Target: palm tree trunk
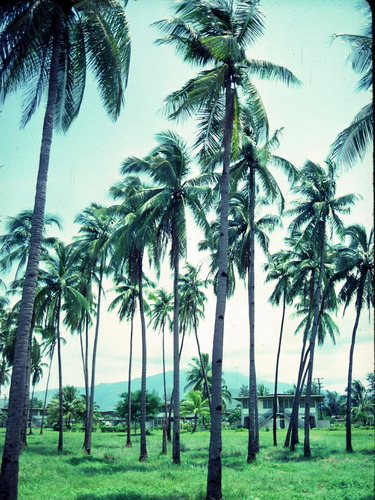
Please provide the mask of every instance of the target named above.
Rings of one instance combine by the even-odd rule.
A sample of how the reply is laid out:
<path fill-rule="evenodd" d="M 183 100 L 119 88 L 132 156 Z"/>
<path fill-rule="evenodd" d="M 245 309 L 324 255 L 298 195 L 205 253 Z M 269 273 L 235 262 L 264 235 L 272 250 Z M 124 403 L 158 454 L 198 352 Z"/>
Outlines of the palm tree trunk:
<path fill-rule="evenodd" d="M 91 452 L 92 432 L 93 420 L 94 403 L 95 391 L 95 383 L 96 363 L 98 340 L 99 336 L 100 318 L 101 301 L 102 291 L 102 285 L 104 269 L 104 264 L 103 259 L 100 265 L 99 276 L 98 290 L 97 309 L 97 314 L 95 332 L 94 338 L 92 359 L 91 374 L 91 380 L 90 395 L 89 406 L 88 419 L 86 423 L 85 434 L 86 432 L 85 447 L 85 453 L 89 455 Z"/>
<path fill-rule="evenodd" d="M 46 408 L 47 402 L 48 392 L 50 377 L 52 365 L 52 363 L 55 347 L 55 343 L 54 343 L 50 351 L 50 359 L 48 372 L 46 386 L 44 397 L 43 409 L 41 425 L 40 432 L 40 434 L 43 434 L 45 415 Z"/>
<path fill-rule="evenodd" d="M 207 397 L 210 410 L 211 412 L 211 396 L 206 371 L 203 360 L 198 336 L 197 325 L 197 319 L 198 318 L 194 317 L 194 329 L 197 346 L 198 352 L 201 368 L 203 374 L 205 387 L 207 393 Z"/>
<path fill-rule="evenodd" d="M 259 450 L 259 444 L 257 441 L 257 430 L 259 423 L 256 417 L 257 399 L 257 389 L 255 363 L 255 261 L 254 263 L 255 255 L 254 221 L 255 217 L 255 167 L 251 163 L 249 173 L 249 194 L 250 204 L 249 209 L 250 227 L 251 227 L 249 247 L 248 278 L 248 300 L 249 322 L 250 339 L 249 340 L 249 425 L 247 462 L 251 463 L 255 461 L 257 451 Z"/>
<path fill-rule="evenodd" d="M 351 343 L 349 355 L 348 374 L 347 392 L 346 411 L 346 451 L 350 453 L 354 452 L 352 445 L 351 419 L 352 401 L 352 380 L 353 360 L 356 337 L 360 317 L 363 294 L 366 276 L 366 271 L 361 272 L 360 280 L 356 302 L 356 316 L 354 325 L 352 333 Z"/>
<path fill-rule="evenodd" d="M 162 454 L 167 454 L 167 431 L 166 427 L 167 417 L 167 404 L 166 381 L 166 374 L 165 351 L 165 329 L 163 324 L 162 333 L 162 354 L 163 376 L 163 382 L 164 404 L 164 415 L 162 429 Z"/>
<path fill-rule="evenodd" d="M 8 422 L 2 460 L 0 479 L 0 499 L 16 499 L 18 491 L 18 477 L 22 427 L 24 419 L 24 407 L 27 371 L 27 354 L 37 282 L 42 236 L 43 232 L 47 182 L 49 162 L 53 131 L 53 125 L 58 87 L 58 74 L 59 56 L 62 27 L 61 19 L 56 21 L 51 60 L 49 84 L 47 103 L 43 127 L 41 148 L 34 206 L 32 227 L 28 260 L 24 282 L 18 322 L 17 334 L 10 391 L 8 413 Z"/>
<path fill-rule="evenodd" d="M 179 258 L 180 246 L 177 234 L 176 220 L 172 221 L 172 250 L 174 274 L 173 290 L 174 298 L 173 323 L 173 398 L 173 426 L 172 457 L 173 463 L 178 465 L 181 463 L 180 450 L 180 362 L 179 339 L 179 297 L 178 288 L 179 266 Z"/>
<path fill-rule="evenodd" d="M 82 340 L 81 345 L 81 351 L 83 371 L 85 388 L 85 431 L 83 448 L 86 450 L 88 425 L 89 417 L 90 405 L 89 396 L 90 398 L 89 389 L 89 375 L 88 362 L 89 340 L 89 316 L 87 312 L 85 312 L 85 329 L 84 346 Z M 81 334 L 80 338 L 83 340 Z"/>
<path fill-rule="evenodd" d="M 308 334 L 311 324 L 310 315 L 313 302 L 315 286 L 315 272 L 312 271 L 309 288 L 310 289 L 309 294 L 310 299 L 309 302 L 309 313 L 304 333 L 302 346 L 297 380 L 295 397 L 293 403 L 291 417 L 286 436 L 284 447 L 291 446 L 291 451 L 294 451 L 295 445 L 299 442 L 298 437 L 298 417 L 300 401 L 305 379 L 304 375 L 307 358 L 309 352 L 309 348 L 306 349 Z"/>
<path fill-rule="evenodd" d="M 277 424 L 278 402 L 277 392 L 278 388 L 278 380 L 279 364 L 281 349 L 285 317 L 286 305 L 286 296 L 284 291 L 283 298 L 282 315 L 281 322 L 279 338 L 277 354 L 276 358 L 275 379 L 274 389 L 273 408 L 273 445 L 277 447 Z"/>
<path fill-rule="evenodd" d="M 131 387 L 132 367 L 133 345 L 134 321 L 134 308 L 131 317 L 131 328 L 130 332 L 129 351 L 128 377 L 128 390 L 127 388 L 128 396 L 128 405 L 127 428 L 127 436 L 126 447 L 130 448 L 132 447 L 131 434 L 131 427 L 132 417 L 131 406 L 132 402 Z"/>
<path fill-rule="evenodd" d="M 35 316 L 33 311 L 31 330 L 30 331 L 28 351 L 27 370 L 26 380 L 25 395 L 25 399 L 24 403 L 25 407 L 24 414 L 23 430 L 22 431 L 21 443 L 22 448 L 27 448 L 27 435 L 28 419 L 30 403 L 29 399 L 30 389 L 31 367 L 31 355 L 32 337 L 32 333 L 34 329 L 35 323 Z"/>
<path fill-rule="evenodd" d="M 228 224 L 229 202 L 229 171 L 231 156 L 231 147 L 233 128 L 234 106 L 234 91 L 231 80 L 228 76 L 225 87 L 225 112 L 223 146 L 224 151 L 223 160 L 223 169 L 221 177 L 220 194 L 220 232 L 218 262 L 218 278 L 214 333 L 212 355 L 212 400 L 211 423 L 207 483 L 207 500 L 222 499 L 222 468 L 221 461 L 222 439 L 221 427 L 222 409 L 222 367 L 223 357 L 224 323 L 226 303 L 227 287 L 228 249 Z"/>
<path fill-rule="evenodd" d="M 30 402 L 29 417 L 29 435 L 31 435 L 33 434 L 32 429 L 32 406 L 34 395 L 35 389 L 35 385 L 33 385 L 32 388 L 32 394 Z"/>
<path fill-rule="evenodd" d="M 61 342 L 60 329 L 60 322 L 61 300 L 61 291 L 58 298 L 57 317 L 56 321 L 57 335 L 57 343 L 58 365 L 59 393 L 59 420 L 58 424 L 59 428 L 58 452 L 63 452 L 63 392 L 62 369 Z"/>
<path fill-rule="evenodd" d="M 315 347 L 320 313 L 320 306 L 322 290 L 323 273 L 325 253 L 325 219 L 321 222 L 322 228 L 321 254 L 320 256 L 319 273 L 314 303 L 314 315 L 312 328 L 309 345 L 309 361 L 307 370 L 306 397 L 305 401 L 304 444 L 304 457 L 307 458 L 311 457 L 310 436 L 310 415 L 311 395 L 313 368 Z"/>
<path fill-rule="evenodd" d="M 141 325 L 142 349 L 142 364 L 141 387 L 141 411 L 140 428 L 141 432 L 140 441 L 140 454 L 139 461 L 143 461 L 147 460 L 146 422 L 147 412 L 146 406 L 147 402 L 147 351 L 146 328 L 143 299 L 143 281 L 142 259 L 143 255 L 139 255 L 138 276 L 139 302 Z"/>

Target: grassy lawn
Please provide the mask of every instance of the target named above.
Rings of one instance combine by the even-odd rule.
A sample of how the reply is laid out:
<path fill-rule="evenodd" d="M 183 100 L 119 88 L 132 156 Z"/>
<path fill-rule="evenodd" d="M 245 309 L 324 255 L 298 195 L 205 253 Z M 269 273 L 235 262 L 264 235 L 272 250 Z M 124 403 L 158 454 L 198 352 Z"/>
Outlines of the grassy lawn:
<path fill-rule="evenodd" d="M 93 437 L 93 451 L 91 456 L 85 456 L 82 451 L 83 433 L 66 432 L 63 454 L 57 455 L 57 433 L 47 430 L 44 435 L 34 434 L 28 438 L 29 447 L 22 453 L 20 471 L 20 500 L 196 500 L 205 498 L 206 468 L 209 432 L 182 433 L 182 466 L 172 466 L 170 456 L 160 456 L 161 434 L 156 430 L 148 439 L 148 462 L 138 463 L 139 447 L 139 436 L 134 437 L 133 449 L 125 448 L 125 434 L 111 434 L 96 432 Z M 246 465 L 247 432 L 224 430 L 223 435 L 223 495 L 225 500 L 281 500 L 304 499 L 339 500 L 374 500 L 374 432 L 370 430 L 355 430 L 353 434 L 354 454 L 345 453 L 345 431 L 312 430 L 312 459 L 304 460 L 302 446 L 293 454 L 283 448 L 284 431 L 278 432 L 280 446 L 272 447 L 272 432 L 261 432 L 261 449 L 256 464 Z M 0 433 L 0 439 L 4 439 L 4 429 Z"/>

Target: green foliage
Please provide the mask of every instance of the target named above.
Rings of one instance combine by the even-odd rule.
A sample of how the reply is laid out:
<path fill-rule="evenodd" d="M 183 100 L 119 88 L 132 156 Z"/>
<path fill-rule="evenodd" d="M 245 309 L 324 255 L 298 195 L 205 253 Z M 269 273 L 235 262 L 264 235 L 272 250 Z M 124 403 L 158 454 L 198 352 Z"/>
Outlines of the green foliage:
<path fill-rule="evenodd" d="M 147 417 L 151 417 L 156 416 L 162 403 L 160 397 L 154 393 L 147 392 L 146 397 L 146 413 Z M 141 389 L 131 393 L 131 411 L 132 421 L 140 422 L 141 410 Z M 120 396 L 121 400 L 117 404 L 115 409 L 117 414 L 120 418 L 127 419 L 128 413 L 128 394 L 123 392 Z"/>
<path fill-rule="evenodd" d="M 148 439 L 149 460 L 140 464 L 138 460 L 139 437 L 134 437 L 133 448 L 124 448 L 124 435 L 115 432 L 111 434 L 96 432 L 91 456 L 82 455 L 82 433 L 66 433 L 64 456 L 55 453 L 56 436 L 52 431 L 46 430 L 42 440 L 39 435 L 28 436 L 29 446 L 23 452 L 20 458 L 21 471 L 19 498 L 30 500 L 72 499 L 93 500 L 135 500 L 146 499 L 203 500 L 205 496 L 209 432 L 185 433 L 181 436 L 183 455 L 182 464 L 177 469 L 171 462 L 170 455 L 160 456 L 161 431 L 155 432 Z M 373 500 L 373 431 L 353 429 L 356 454 L 348 454 L 344 452 L 345 433 L 344 429 L 333 432 L 318 430 L 312 434 L 314 459 L 307 462 L 303 457 L 299 448 L 292 454 L 282 447 L 272 446 L 272 432 L 262 432 L 262 447 L 255 466 L 246 465 L 247 430 L 239 429 L 238 431 L 226 430 L 223 434 L 223 495 L 226 500 L 250 499 L 269 500 L 300 500 L 305 497 L 311 500 Z M 4 430 L 0 428 L 0 440 L 4 439 Z"/>

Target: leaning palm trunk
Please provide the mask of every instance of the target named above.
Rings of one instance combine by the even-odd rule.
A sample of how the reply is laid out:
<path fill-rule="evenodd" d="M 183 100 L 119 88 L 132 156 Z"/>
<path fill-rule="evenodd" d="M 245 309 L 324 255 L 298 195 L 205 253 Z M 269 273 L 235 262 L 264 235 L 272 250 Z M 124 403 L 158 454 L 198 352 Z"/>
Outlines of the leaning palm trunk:
<path fill-rule="evenodd" d="M 133 344 L 134 322 L 134 309 L 133 307 L 131 318 L 131 325 L 129 345 L 129 353 L 128 376 L 128 405 L 127 428 L 127 436 L 126 447 L 130 448 L 132 447 L 131 434 L 131 426 L 132 418 L 131 405 L 132 401 L 131 392 L 131 388 L 132 366 Z"/>
<path fill-rule="evenodd" d="M 173 457 L 173 463 L 177 465 L 181 463 L 180 450 L 180 360 L 179 337 L 179 297 L 178 288 L 179 266 L 179 257 L 180 247 L 177 232 L 176 221 L 172 221 L 172 248 L 174 275 L 173 291 L 174 297 L 173 324 L 173 394 L 174 398 L 173 403 L 173 442 L 172 440 L 173 449 L 172 453 Z"/>
<path fill-rule="evenodd" d="M 360 316 L 363 297 L 364 288 L 366 276 L 366 272 L 361 272 L 360 280 L 356 302 L 356 316 L 352 334 L 350 350 L 349 356 L 348 373 L 347 393 L 346 412 L 346 452 L 353 453 L 352 441 L 351 422 L 352 398 L 352 378 L 353 362 L 354 350 L 356 338 L 356 334 L 358 327 Z"/>
<path fill-rule="evenodd" d="M 43 232 L 46 195 L 46 189 L 53 130 L 53 125 L 58 87 L 58 72 L 60 41 L 62 29 L 62 23 L 58 21 L 55 27 L 55 34 L 52 51 L 47 105 L 44 120 L 35 200 L 28 261 L 26 271 L 20 308 L 10 391 L 8 414 L 8 423 L 2 461 L 0 481 L 0 499 L 16 499 L 18 491 L 18 477 L 22 427 L 24 419 L 24 407 L 27 372 L 27 354 L 37 282 L 42 236 Z"/>
<path fill-rule="evenodd" d="M 222 363 L 223 357 L 224 323 L 227 289 L 228 247 L 228 224 L 229 202 L 229 171 L 231 156 L 231 145 L 233 129 L 234 105 L 234 89 L 231 88 L 232 84 L 231 79 L 227 76 L 225 88 L 225 111 L 223 147 L 224 151 L 223 166 L 220 189 L 220 233 L 218 259 L 218 272 L 217 293 L 212 358 L 212 395 L 211 424 L 207 484 L 207 500 L 222 499 L 222 469 L 221 462 L 222 440 L 221 428 L 222 408 Z"/>
<path fill-rule="evenodd" d="M 273 445 L 277 447 L 277 424 L 278 402 L 277 392 L 278 388 L 278 382 L 279 364 L 281 349 L 283 333 L 285 316 L 286 306 L 286 295 L 284 291 L 283 297 L 282 314 L 280 330 L 278 346 L 277 354 L 276 358 L 275 377 L 274 389 L 273 406 Z"/>
<path fill-rule="evenodd" d="M 140 454 L 139 461 L 145 461 L 147 458 L 146 426 L 146 417 L 147 389 L 146 383 L 147 377 L 147 359 L 146 328 L 143 299 L 143 285 L 142 281 L 143 277 L 142 264 L 142 255 L 140 255 L 138 269 L 139 274 L 138 276 L 139 304 L 141 324 L 142 350 L 142 364 L 141 387 L 141 408 L 140 429 L 141 433 L 140 440 Z"/>
<path fill-rule="evenodd" d="M 24 403 L 25 407 L 24 414 L 24 419 L 21 440 L 21 444 L 22 448 L 27 448 L 27 433 L 28 419 L 29 413 L 31 417 L 29 406 L 30 383 L 31 373 L 31 356 L 32 334 L 35 324 L 34 313 L 32 319 L 32 324 L 29 337 L 29 342 L 27 358 L 26 380 L 25 395 L 25 399 Z"/>
<path fill-rule="evenodd" d="M 303 340 L 300 358 L 299 368 L 296 387 L 296 391 L 293 403 L 291 417 L 286 436 L 284 446 L 285 447 L 291 446 L 291 451 L 295 451 L 295 445 L 299 442 L 298 435 L 298 416 L 301 396 L 304 384 L 306 374 L 305 369 L 309 348 L 306 349 L 308 337 L 308 333 L 310 329 L 311 323 L 310 319 L 314 294 L 315 282 L 314 271 L 313 271 L 310 282 L 309 303 L 309 313 L 304 331 Z"/>
<path fill-rule="evenodd" d="M 319 321 L 320 311 L 320 306 L 322 291 L 322 287 L 325 251 L 325 218 L 321 221 L 323 238 L 321 244 L 321 252 L 319 268 L 319 272 L 314 303 L 314 315 L 312 329 L 309 344 L 309 360 L 307 370 L 306 397 L 305 404 L 304 440 L 304 456 L 307 458 L 311 457 L 310 438 L 310 410 L 311 400 L 312 378 L 313 372 L 314 354 Z"/>
<path fill-rule="evenodd" d="M 88 414 L 88 418 L 86 422 L 85 431 L 85 437 L 84 450 L 86 454 L 90 454 L 91 452 L 92 433 L 94 405 L 95 387 L 96 361 L 98 340 L 99 336 L 100 318 L 101 299 L 102 293 L 102 285 L 104 270 L 104 262 L 101 262 L 99 274 L 98 292 L 97 307 L 97 314 L 92 357 L 91 377 L 90 398 L 88 402 L 89 409 Z"/>
<path fill-rule="evenodd" d="M 249 212 L 251 232 L 250 231 L 249 254 L 248 281 L 248 295 L 249 327 L 250 334 L 249 345 L 249 425 L 247 462 L 250 463 L 254 461 L 259 447 L 257 440 L 257 432 L 258 422 L 256 417 L 257 395 L 256 375 L 255 364 L 255 281 L 254 277 L 255 271 L 255 261 L 254 223 L 255 201 L 255 167 L 251 164 L 249 174 L 249 193 L 250 203 Z"/>

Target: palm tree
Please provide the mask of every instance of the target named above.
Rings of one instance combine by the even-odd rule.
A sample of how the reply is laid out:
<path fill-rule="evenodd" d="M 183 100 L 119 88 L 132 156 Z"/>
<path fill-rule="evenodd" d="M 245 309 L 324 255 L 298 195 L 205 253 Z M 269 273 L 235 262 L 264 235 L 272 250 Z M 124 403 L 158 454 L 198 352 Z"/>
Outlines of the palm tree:
<path fill-rule="evenodd" d="M 79 395 L 78 389 L 73 386 L 65 386 L 62 391 L 63 409 L 63 417 L 65 422 L 65 426 L 70 429 L 73 422 L 81 419 L 85 415 L 84 408 L 86 403 L 83 397 Z M 48 406 L 47 409 L 49 421 L 55 423 L 57 418 L 60 420 L 59 414 L 60 412 L 59 408 L 60 404 L 59 400 L 60 398 L 58 393 L 51 401 Z"/>
<path fill-rule="evenodd" d="M 167 425 L 168 417 L 167 413 L 168 409 L 167 399 L 166 382 L 165 346 L 165 331 L 166 327 L 171 331 L 173 323 L 171 317 L 173 310 L 173 295 L 162 288 L 160 288 L 154 292 L 151 292 L 149 296 L 151 300 L 149 312 L 151 321 L 155 329 L 158 329 L 162 335 L 162 355 L 163 377 L 164 409 L 164 415 L 162 445 L 162 454 L 167 454 Z"/>
<path fill-rule="evenodd" d="M 33 214 L 32 210 L 22 210 L 17 216 L 8 218 L 6 222 L 6 233 L 0 236 L 0 256 L 2 265 L 4 269 L 10 269 L 17 261 L 17 267 L 15 273 L 15 280 L 21 278 L 21 271 L 23 271 L 26 264 L 30 246 L 32 222 Z M 56 241 L 55 237 L 46 237 L 46 231 L 48 227 L 54 225 L 61 229 L 60 219 L 54 215 L 46 214 L 44 219 L 43 232 L 43 238 L 41 244 L 41 255 L 44 256 L 48 255 L 48 250 L 52 248 Z"/>
<path fill-rule="evenodd" d="M 172 132 L 168 131 L 157 134 L 156 138 L 158 144 L 145 159 L 130 157 L 123 162 L 122 174 L 141 174 L 146 175 L 156 184 L 151 188 L 143 193 L 144 201 L 138 212 L 140 217 L 139 222 L 147 231 L 154 227 L 154 260 L 157 266 L 168 242 L 171 241 L 170 264 L 174 274 L 173 283 L 174 308 L 173 313 L 174 403 L 173 420 L 173 463 L 180 464 L 180 421 L 179 361 L 179 305 L 178 282 L 180 257 L 186 252 L 186 207 L 190 209 L 197 223 L 202 226 L 207 223 L 202 208 L 202 200 L 208 197 L 209 190 L 204 184 L 209 175 L 204 175 L 197 178 L 189 178 L 190 168 L 190 160 L 188 148 L 182 138 Z"/>
<path fill-rule="evenodd" d="M 292 235 L 299 231 L 301 227 L 305 227 L 316 244 L 319 267 L 318 275 L 314 289 L 313 311 L 312 324 L 309 339 L 309 354 L 307 370 L 307 375 L 305 409 L 305 424 L 304 457 L 311 457 L 310 438 L 310 408 L 314 355 L 323 295 L 322 291 L 324 271 L 324 267 L 326 256 L 327 228 L 329 223 L 338 236 L 343 236 L 343 223 L 337 214 L 347 214 L 350 210 L 350 206 L 358 199 L 357 195 L 352 194 L 335 198 L 336 184 L 336 170 L 334 164 L 327 162 L 326 169 L 308 160 L 302 168 L 299 181 L 293 191 L 303 196 L 303 199 L 295 202 L 295 208 L 290 210 L 289 214 L 296 216 L 289 228 Z"/>
<path fill-rule="evenodd" d="M 95 330 L 93 342 L 91 374 L 88 418 L 86 424 L 85 428 L 84 449 L 86 454 L 91 454 L 92 426 L 93 411 L 94 405 L 95 381 L 97 350 L 100 329 L 101 307 L 101 303 L 103 288 L 103 281 L 104 277 L 108 272 L 107 266 L 111 251 L 111 236 L 115 229 L 115 219 L 111 213 L 99 204 L 93 203 L 87 208 L 77 215 L 75 222 L 81 224 L 79 231 L 79 235 L 76 239 L 75 245 L 76 251 L 80 254 L 88 256 L 88 268 L 93 278 L 97 282 L 96 319 Z"/>
<path fill-rule="evenodd" d="M 263 31 L 263 20 L 257 3 L 250 0 L 224 1 L 185 0 L 178 3 L 175 9 L 176 18 L 155 23 L 163 30 L 166 37 L 159 42 L 173 44 L 185 60 L 200 66 L 209 65 L 210 69 L 201 71 L 196 78 L 191 79 L 179 90 L 166 97 L 166 109 L 171 118 L 199 116 L 197 145 L 203 158 L 223 148 L 223 167 L 220 184 L 220 225 L 218 289 L 216 306 L 213 351 L 213 383 L 210 448 L 207 493 L 207 498 L 221 498 L 221 403 L 221 387 L 224 323 L 227 287 L 229 182 L 229 170 L 231 157 L 235 155 L 239 134 L 238 91 L 242 86 L 253 96 L 254 108 L 261 113 L 263 108 L 258 93 L 249 78 L 256 75 L 266 79 L 279 79 L 287 83 L 298 83 L 297 79 L 286 69 L 268 62 L 246 59 L 245 49 L 249 42 L 253 42 Z"/>
<path fill-rule="evenodd" d="M 203 399 L 202 393 L 199 391 L 191 391 L 187 393 L 185 399 L 181 403 L 181 416 L 187 416 L 194 415 L 194 426 L 192 432 L 196 432 L 199 416 L 209 416 L 210 412 L 208 401 L 207 399 Z"/>
<path fill-rule="evenodd" d="M 277 395 L 278 385 L 279 365 L 284 326 L 286 307 L 287 305 L 291 305 L 293 301 L 293 296 L 291 282 L 291 275 L 289 267 L 290 253 L 286 251 L 280 251 L 270 256 L 269 261 L 265 266 L 265 271 L 268 271 L 265 281 L 277 280 L 275 287 L 268 301 L 273 305 L 279 306 L 282 301 L 282 311 L 279 338 L 276 357 L 275 376 L 274 390 L 273 409 L 273 442 L 274 446 L 277 446 L 277 426 L 278 400 Z"/>
<path fill-rule="evenodd" d="M 179 276 L 180 310 L 181 322 L 184 326 L 184 330 L 193 330 L 195 335 L 199 359 L 200 360 L 202 372 L 205 380 L 206 392 L 210 410 L 211 408 L 210 393 L 206 374 L 205 373 L 205 366 L 203 362 L 200 344 L 198 334 L 199 319 L 204 318 L 204 304 L 207 300 L 206 294 L 203 292 L 202 288 L 207 288 L 210 280 L 203 280 L 199 278 L 200 266 L 196 267 L 186 262 L 185 269 L 185 273 Z"/>
<path fill-rule="evenodd" d="M 197 391 L 201 392 L 203 399 L 210 401 L 212 392 L 212 365 L 209 359 L 209 353 L 202 353 L 201 358 L 193 357 L 191 363 L 189 363 L 190 370 L 187 372 L 186 377 L 187 383 L 184 389 L 186 390 Z M 231 403 L 232 398 L 230 393 L 226 386 L 224 378 L 222 378 L 222 405 L 224 410 L 227 403 Z"/>
<path fill-rule="evenodd" d="M 62 383 L 61 328 L 62 312 L 66 310 L 65 323 L 69 323 L 69 312 L 84 307 L 88 312 L 90 308 L 86 300 L 80 293 L 77 288 L 79 281 L 79 274 L 75 266 L 76 258 L 71 246 L 65 246 L 62 242 L 58 242 L 55 246 L 55 255 L 51 255 L 45 263 L 46 270 L 40 270 L 39 275 L 40 286 L 35 299 L 36 307 L 40 310 L 44 312 L 44 322 L 48 329 L 54 329 L 57 347 L 59 379 L 60 414 L 59 427 L 58 451 L 63 452 L 63 387 Z"/>
<path fill-rule="evenodd" d="M 363 384 L 358 380 L 354 380 L 351 389 L 352 395 L 351 399 L 352 403 L 352 408 L 353 416 L 355 420 L 361 420 L 364 426 L 368 424 L 369 418 L 369 414 L 374 414 L 374 403 L 371 399 L 371 397 Z"/>
<path fill-rule="evenodd" d="M 9 401 L 9 422 L 3 454 L 0 488 L 2 497 L 13 498 L 17 497 L 20 444 L 21 440 L 23 402 L 25 398 L 27 356 L 33 307 L 35 297 L 44 220 L 47 178 L 53 131 L 54 127 L 67 130 L 79 111 L 83 96 L 88 68 L 92 70 L 97 81 L 105 108 L 112 119 L 117 119 L 123 103 L 129 65 L 130 49 L 128 28 L 123 8 L 117 0 L 98 1 L 94 3 L 78 0 L 66 1 L 32 0 L 27 2 L 17 0 L 10 2 L 2 2 L 0 9 L 0 99 L 4 100 L 8 95 L 23 86 L 25 95 L 22 125 L 26 125 L 39 104 L 43 95 L 48 95 L 44 118 L 40 156 L 29 254 L 18 325 L 17 345 Z"/>
<path fill-rule="evenodd" d="M 118 315 L 121 322 L 124 318 L 131 323 L 130 329 L 129 352 L 128 377 L 128 402 L 127 425 L 127 438 L 126 447 L 132 447 L 131 434 L 131 386 L 132 368 L 133 348 L 134 318 L 138 296 L 138 290 L 136 286 L 132 284 L 130 280 L 124 277 L 118 277 L 116 280 L 116 286 L 114 291 L 118 294 L 109 306 L 108 310 L 111 311 L 117 307 L 118 307 Z"/>
<path fill-rule="evenodd" d="M 368 235 L 364 227 L 360 225 L 352 225 L 345 229 L 345 235 L 349 238 L 349 242 L 348 246 L 339 248 L 338 253 L 338 270 L 333 279 L 345 278 L 345 282 L 338 296 L 344 304 L 344 314 L 351 301 L 355 300 L 355 308 L 356 314 L 352 334 L 348 367 L 347 399 L 346 410 L 346 452 L 353 452 L 351 430 L 352 398 L 352 382 L 353 360 L 357 331 L 362 310 L 366 306 L 370 311 L 374 305 L 374 234 L 372 229 Z"/>
<path fill-rule="evenodd" d="M 352 167 L 354 164 L 363 159 L 370 146 L 373 141 L 373 106 L 372 101 L 364 106 L 354 118 L 349 126 L 340 132 L 331 146 L 330 151 L 330 158 L 338 164 L 347 167 Z M 348 45 L 350 49 L 347 62 L 351 63 L 353 71 L 361 76 L 356 90 L 362 90 L 367 91 L 372 89 L 373 79 L 372 34 L 372 14 L 370 4 L 366 5 L 364 12 L 366 19 L 366 23 L 362 35 L 344 34 L 337 34 L 332 36 L 333 40 L 338 40 L 342 41 Z"/>

